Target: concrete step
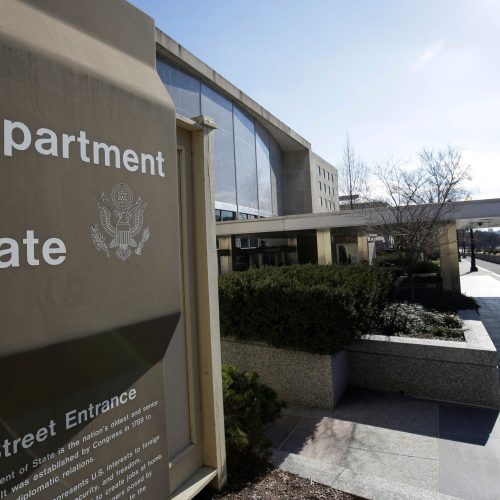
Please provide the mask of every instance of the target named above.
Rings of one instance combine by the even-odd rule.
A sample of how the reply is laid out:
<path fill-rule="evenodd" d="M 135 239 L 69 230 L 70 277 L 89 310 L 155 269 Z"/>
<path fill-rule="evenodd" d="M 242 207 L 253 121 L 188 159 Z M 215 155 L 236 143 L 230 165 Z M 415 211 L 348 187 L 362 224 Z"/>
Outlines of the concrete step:
<path fill-rule="evenodd" d="M 283 470 L 348 493 L 372 500 L 399 500 L 403 499 L 420 500 L 457 500 L 457 497 L 443 495 L 438 492 L 410 485 L 373 475 L 360 474 L 350 469 L 331 463 L 312 459 L 288 452 L 272 449 L 272 454 L 270 460 L 273 465 Z"/>

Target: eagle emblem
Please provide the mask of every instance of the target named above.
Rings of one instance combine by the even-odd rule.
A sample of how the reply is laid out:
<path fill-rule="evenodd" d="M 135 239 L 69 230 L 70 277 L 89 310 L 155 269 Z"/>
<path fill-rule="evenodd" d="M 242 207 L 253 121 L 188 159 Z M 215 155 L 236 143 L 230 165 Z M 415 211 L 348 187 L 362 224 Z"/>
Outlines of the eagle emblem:
<path fill-rule="evenodd" d="M 96 249 L 110 257 L 110 251 L 116 249 L 115 254 L 120 260 L 125 261 L 132 255 L 133 248 L 136 255 L 141 255 L 144 245 L 150 236 L 149 226 L 142 230 L 144 221 L 143 221 L 146 205 L 139 197 L 134 201 L 133 191 L 127 184 L 119 183 L 112 188 L 110 201 L 103 192 L 98 200 L 96 200 L 101 226 L 104 232 L 111 238 L 109 242 L 96 224 L 92 225 L 90 230 L 93 243 Z"/>

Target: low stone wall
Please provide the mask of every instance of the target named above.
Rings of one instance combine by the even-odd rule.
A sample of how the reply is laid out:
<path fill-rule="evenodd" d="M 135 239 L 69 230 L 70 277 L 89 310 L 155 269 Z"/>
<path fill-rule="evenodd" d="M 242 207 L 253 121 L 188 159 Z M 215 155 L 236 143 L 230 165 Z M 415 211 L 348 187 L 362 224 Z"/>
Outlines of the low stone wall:
<path fill-rule="evenodd" d="M 353 342 L 348 349 L 334 356 L 312 354 L 275 348 L 256 342 L 245 342 L 222 338 L 222 362 L 234 365 L 244 370 L 257 372 L 263 382 L 272 387 L 284 401 L 309 407 L 333 409 L 348 385 L 382 391 L 403 393 L 417 397 L 500 408 L 500 387 L 497 356 L 497 352 L 477 313 L 473 311 L 462 311 L 465 327 L 465 342 L 371 335 L 365 336 Z"/>
<path fill-rule="evenodd" d="M 500 264 L 500 254 L 498 255 L 488 254 L 476 253 L 476 259 L 483 260 L 494 263 L 499 264 Z"/>
<path fill-rule="evenodd" d="M 238 341 L 228 338 L 221 338 L 221 345 L 222 362 L 236 366 L 242 370 L 253 371 L 259 374 L 261 381 L 273 388 L 281 399 L 287 402 L 315 408 L 333 409 L 345 390 L 348 380 L 348 372 L 345 352 L 340 353 L 336 356 L 318 355 L 297 351 L 274 348 L 258 342 L 246 342 Z"/>
<path fill-rule="evenodd" d="M 459 342 L 373 335 L 365 336 L 351 344 L 348 349 L 349 376 L 349 384 L 359 387 L 392 392 L 401 392 L 418 397 L 500 408 L 500 389 L 496 350 L 478 315 L 473 311 L 465 311 L 460 315 L 464 318 L 466 342 Z"/>

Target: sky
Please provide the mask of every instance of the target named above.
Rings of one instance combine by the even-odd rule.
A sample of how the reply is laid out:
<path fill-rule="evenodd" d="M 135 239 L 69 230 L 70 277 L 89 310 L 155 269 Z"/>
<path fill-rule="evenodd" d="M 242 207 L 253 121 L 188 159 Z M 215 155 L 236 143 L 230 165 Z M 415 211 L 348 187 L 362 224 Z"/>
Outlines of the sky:
<path fill-rule="evenodd" d="M 347 133 L 356 151 L 369 165 L 374 166 L 392 157 L 414 166 L 421 148 L 445 148 L 449 145 L 462 149 L 465 163 L 470 165 L 472 199 L 500 198 L 500 0 L 214 0 L 210 1 L 130 0 L 133 4 L 153 17 L 158 27 L 221 74 L 309 141 L 314 151 L 333 164 L 340 163 Z"/>

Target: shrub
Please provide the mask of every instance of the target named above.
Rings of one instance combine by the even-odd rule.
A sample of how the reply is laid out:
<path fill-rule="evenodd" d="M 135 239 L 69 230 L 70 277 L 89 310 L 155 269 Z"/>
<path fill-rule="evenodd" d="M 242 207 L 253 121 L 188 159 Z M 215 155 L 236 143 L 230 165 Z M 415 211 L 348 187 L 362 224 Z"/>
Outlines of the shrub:
<path fill-rule="evenodd" d="M 440 266 L 437 264 L 431 261 L 418 261 L 414 268 L 414 273 L 435 273 L 439 274 L 440 272 Z"/>
<path fill-rule="evenodd" d="M 279 401 L 274 390 L 258 381 L 257 373 L 249 372 L 243 372 L 232 366 L 223 365 L 222 372 L 226 445 L 228 463 L 231 468 L 237 467 L 248 454 L 253 453 L 261 456 L 268 447 L 269 443 L 262 431 L 263 425 L 273 421 L 279 416 L 281 409 L 286 405 L 281 401 Z"/>
<path fill-rule="evenodd" d="M 373 262 L 374 265 L 381 267 L 403 267 L 403 268 L 407 266 L 407 262 L 404 257 L 396 253 L 385 253 L 377 256 Z M 440 266 L 434 262 L 427 260 L 422 260 L 417 262 L 413 270 L 414 273 L 440 273 Z"/>
<path fill-rule="evenodd" d="M 408 336 L 424 338 L 435 338 L 461 340 L 464 339 L 462 327 L 463 323 L 461 319 L 454 314 L 434 311 L 426 309 L 420 304 L 412 304 L 405 302 L 391 303 L 385 308 L 381 316 L 381 326 L 382 332 L 388 335 L 401 336 Z"/>
<path fill-rule="evenodd" d="M 398 267 L 405 266 L 406 262 L 402 256 L 397 253 L 392 253 L 382 253 L 377 255 L 373 262 L 373 265 L 383 267 Z"/>
<path fill-rule="evenodd" d="M 297 265 L 293 266 L 254 268 L 244 272 L 223 274 L 219 280 L 220 312 L 221 335 L 264 341 L 270 345 L 321 354 L 334 354 L 344 348 L 355 336 L 371 331 L 377 320 L 387 298 L 391 285 L 391 274 L 386 270 L 368 265 L 334 266 Z"/>
<path fill-rule="evenodd" d="M 413 281 L 414 285 L 425 284 L 431 284 L 438 285 L 442 283 L 442 279 L 440 275 L 428 275 L 424 276 L 420 275 L 414 276 Z M 404 281 L 403 284 L 407 284 Z"/>

